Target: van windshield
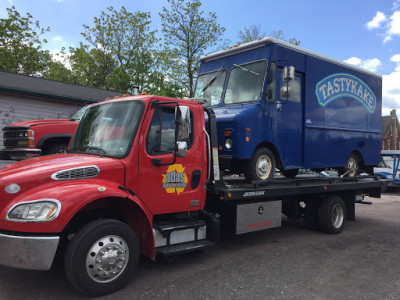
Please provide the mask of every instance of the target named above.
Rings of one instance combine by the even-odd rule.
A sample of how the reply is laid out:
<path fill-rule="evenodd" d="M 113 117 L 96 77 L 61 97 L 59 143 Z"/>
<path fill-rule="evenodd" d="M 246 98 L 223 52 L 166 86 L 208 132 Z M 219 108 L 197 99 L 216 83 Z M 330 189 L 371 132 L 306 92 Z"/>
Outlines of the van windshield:
<path fill-rule="evenodd" d="M 267 62 L 265 61 L 259 61 L 243 65 L 235 65 L 230 72 L 227 87 L 225 94 L 224 101 L 225 104 L 231 104 L 255 101 L 260 100 L 264 80 L 266 71 Z"/>
<path fill-rule="evenodd" d="M 197 80 L 195 92 L 194 98 L 201 98 L 206 100 L 212 105 L 217 105 L 220 103 L 226 76 L 226 72 L 225 68 L 222 68 L 217 71 L 204 74 L 200 75 Z"/>
<path fill-rule="evenodd" d="M 102 155 L 114 157 L 123 157 L 127 155 L 130 149 L 130 146 L 136 134 L 137 128 L 142 116 L 144 106 L 142 101 L 125 101 L 121 102 L 112 102 L 94 106 L 88 108 L 76 131 L 70 151 L 70 152 Z"/>

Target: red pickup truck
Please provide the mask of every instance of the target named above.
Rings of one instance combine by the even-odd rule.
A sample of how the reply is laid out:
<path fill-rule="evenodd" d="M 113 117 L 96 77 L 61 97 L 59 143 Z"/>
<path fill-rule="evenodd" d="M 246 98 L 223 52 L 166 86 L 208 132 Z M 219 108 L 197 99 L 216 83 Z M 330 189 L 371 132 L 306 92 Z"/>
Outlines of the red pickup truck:
<path fill-rule="evenodd" d="M 67 147 L 69 142 L 77 127 L 85 111 L 87 106 L 86 106 L 77 112 L 69 119 L 57 119 L 35 120 L 14 123 L 3 128 L 4 149 L 0 151 L 0 158 L 8 160 L 21 160 L 39 156 L 42 155 L 54 154 Z"/>

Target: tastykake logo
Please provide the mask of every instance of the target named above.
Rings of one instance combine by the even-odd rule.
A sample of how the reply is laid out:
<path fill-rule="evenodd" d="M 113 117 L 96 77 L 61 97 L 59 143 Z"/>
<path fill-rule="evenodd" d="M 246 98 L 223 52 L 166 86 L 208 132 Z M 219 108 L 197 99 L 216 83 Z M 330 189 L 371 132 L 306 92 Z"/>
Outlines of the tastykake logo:
<path fill-rule="evenodd" d="M 323 107 L 327 106 L 328 104 L 337 99 L 349 97 L 354 99 L 360 102 L 371 113 L 375 112 L 376 102 L 376 98 L 374 94 L 368 86 L 368 85 L 358 78 L 354 76 L 349 74 L 340 73 L 338 74 L 334 74 L 323 79 L 316 85 L 315 91 L 319 104 Z"/>
<path fill-rule="evenodd" d="M 175 191 L 178 195 L 184 191 L 187 185 L 188 179 L 185 172 L 185 168 L 180 164 L 169 165 L 166 174 L 161 175 L 163 176 L 162 184 L 167 193 L 175 193 Z"/>

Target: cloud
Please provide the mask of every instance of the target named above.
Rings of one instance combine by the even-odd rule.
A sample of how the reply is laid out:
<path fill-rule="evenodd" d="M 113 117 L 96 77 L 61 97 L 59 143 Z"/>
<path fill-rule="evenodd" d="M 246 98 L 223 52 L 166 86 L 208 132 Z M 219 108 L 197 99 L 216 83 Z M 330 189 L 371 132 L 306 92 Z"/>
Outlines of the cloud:
<path fill-rule="evenodd" d="M 344 62 L 357 66 L 372 72 L 377 72 L 382 66 L 382 62 L 377 58 L 375 58 L 363 60 L 357 57 L 352 57 L 350 58 L 344 61 Z"/>
<path fill-rule="evenodd" d="M 51 52 L 51 56 L 53 61 L 62 63 L 67 69 L 72 70 L 72 68 L 70 63 L 70 59 L 69 59 L 71 55 L 70 53 L 64 53 L 57 49 L 56 49 Z"/>
<path fill-rule="evenodd" d="M 366 24 L 366 27 L 370 30 L 380 28 L 387 20 L 385 14 L 379 11 L 378 11 L 373 19 Z"/>
<path fill-rule="evenodd" d="M 378 30 L 383 37 L 383 45 L 390 41 L 396 36 L 400 37 L 400 0 L 393 1 L 392 13 L 388 18 L 383 12 L 377 11 L 375 17 L 370 21 L 366 24 L 367 30 Z"/>
<path fill-rule="evenodd" d="M 382 86 L 382 94 L 383 102 L 382 107 L 383 105 L 382 111 L 383 115 L 389 114 L 392 109 L 397 109 L 395 110 L 400 111 L 400 88 L 399 84 L 400 80 L 400 71 L 396 71 L 382 77 L 383 81 Z"/>
<path fill-rule="evenodd" d="M 67 44 L 66 43 L 62 37 L 63 36 L 55 36 L 53 39 L 54 43 L 55 42 L 63 44 Z"/>
<path fill-rule="evenodd" d="M 400 54 L 395 54 L 397 55 L 392 56 L 390 60 L 396 63 L 396 66 L 395 70 L 396 72 L 400 72 Z M 400 84 L 399 82 L 399 86 L 400 88 Z"/>

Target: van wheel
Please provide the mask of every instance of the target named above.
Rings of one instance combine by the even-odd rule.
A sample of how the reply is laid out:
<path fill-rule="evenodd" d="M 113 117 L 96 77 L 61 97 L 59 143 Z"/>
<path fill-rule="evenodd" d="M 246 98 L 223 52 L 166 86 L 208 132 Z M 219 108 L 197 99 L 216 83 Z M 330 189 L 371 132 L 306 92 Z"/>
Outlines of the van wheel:
<path fill-rule="evenodd" d="M 126 224 L 116 220 L 108 219 L 103 219 L 90 222 L 79 230 L 69 244 L 65 254 L 64 261 L 65 273 L 72 286 L 84 295 L 93 296 L 98 296 L 111 293 L 119 289 L 126 284 L 129 279 L 133 274 L 138 263 L 140 252 L 139 242 L 133 230 Z"/>
<path fill-rule="evenodd" d="M 321 230 L 327 233 L 332 234 L 336 234 L 341 233 L 343 229 L 345 224 L 346 216 L 346 207 L 344 202 L 341 197 L 337 196 L 328 196 L 323 199 L 318 209 L 318 222 Z"/>
<path fill-rule="evenodd" d="M 274 175 L 275 171 L 276 164 L 275 159 L 273 153 L 269 149 L 265 148 L 260 148 L 255 151 L 254 156 L 250 159 L 250 163 L 247 166 L 245 172 L 245 176 L 248 182 L 261 180 L 264 181 L 268 181 L 272 179 Z"/>
<path fill-rule="evenodd" d="M 340 169 L 339 171 L 339 175 L 342 175 L 346 177 L 353 177 L 357 176 L 360 172 L 360 163 L 361 165 L 360 159 L 357 155 L 352 153 L 349 157 L 348 159 L 345 167 Z"/>

